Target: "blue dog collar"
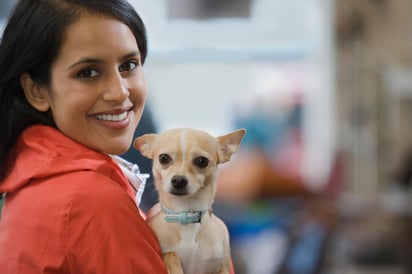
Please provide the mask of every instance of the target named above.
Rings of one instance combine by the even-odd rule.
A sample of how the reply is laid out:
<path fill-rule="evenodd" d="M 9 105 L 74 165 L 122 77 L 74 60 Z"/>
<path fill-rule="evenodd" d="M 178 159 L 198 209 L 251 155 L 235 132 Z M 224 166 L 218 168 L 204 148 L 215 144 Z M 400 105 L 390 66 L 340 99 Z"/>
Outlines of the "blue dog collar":
<path fill-rule="evenodd" d="M 207 212 L 207 210 L 199 211 L 188 211 L 174 212 L 170 210 L 163 206 L 162 207 L 163 212 L 164 210 L 165 216 L 165 221 L 169 223 L 178 223 L 186 225 L 186 224 L 195 223 L 200 223 L 201 221 L 202 215 Z"/>

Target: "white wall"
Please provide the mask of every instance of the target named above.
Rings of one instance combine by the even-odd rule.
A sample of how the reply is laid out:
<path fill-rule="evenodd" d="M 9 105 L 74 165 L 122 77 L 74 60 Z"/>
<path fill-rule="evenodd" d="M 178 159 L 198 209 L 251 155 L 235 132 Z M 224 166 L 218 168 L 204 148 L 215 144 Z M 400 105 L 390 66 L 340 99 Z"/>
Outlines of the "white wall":
<path fill-rule="evenodd" d="M 229 126 L 232 107 L 238 100 L 246 100 L 255 94 L 272 92 L 275 97 L 276 93 L 291 92 L 295 89 L 301 89 L 305 95 L 306 107 L 304 134 L 306 149 L 305 159 L 302 170 L 314 189 L 322 187 L 318 184 L 328 175 L 335 150 L 334 105 L 334 79 L 333 10 L 333 1 L 327 0 L 252 0 L 251 18 L 246 18 L 201 20 L 167 19 L 167 1 L 157 0 L 148 1 L 140 0 L 131 0 L 145 21 L 148 29 L 149 45 L 149 55 L 145 70 L 148 79 L 149 101 L 153 108 L 154 114 L 161 130 L 172 127 L 185 126 L 201 128 L 221 134 Z M 285 63 L 300 64 L 299 75 L 295 71 L 279 72 L 282 68 L 276 65 Z"/>

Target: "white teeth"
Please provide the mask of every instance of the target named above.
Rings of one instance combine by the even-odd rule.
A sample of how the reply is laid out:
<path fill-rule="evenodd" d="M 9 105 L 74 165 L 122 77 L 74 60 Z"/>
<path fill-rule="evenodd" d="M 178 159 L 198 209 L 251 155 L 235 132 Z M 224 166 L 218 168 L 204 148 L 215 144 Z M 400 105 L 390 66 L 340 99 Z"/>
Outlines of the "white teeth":
<path fill-rule="evenodd" d="M 105 115 L 107 114 L 100 115 L 96 115 L 95 118 L 99 120 L 106 121 L 119 121 L 124 120 L 127 116 L 127 112 L 125 112 L 118 115 Z"/>

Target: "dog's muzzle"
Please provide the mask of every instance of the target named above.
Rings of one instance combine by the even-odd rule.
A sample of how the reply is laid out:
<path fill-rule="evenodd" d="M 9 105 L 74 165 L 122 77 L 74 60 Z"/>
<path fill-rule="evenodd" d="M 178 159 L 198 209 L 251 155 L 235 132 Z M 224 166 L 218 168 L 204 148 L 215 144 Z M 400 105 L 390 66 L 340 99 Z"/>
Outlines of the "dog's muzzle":
<path fill-rule="evenodd" d="M 186 177 L 181 175 L 174 175 L 171 180 L 171 184 L 173 188 L 171 190 L 171 194 L 180 196 L 189 194 L 188 193 L 187 187 L 188 185 L 188 181 Z"/>

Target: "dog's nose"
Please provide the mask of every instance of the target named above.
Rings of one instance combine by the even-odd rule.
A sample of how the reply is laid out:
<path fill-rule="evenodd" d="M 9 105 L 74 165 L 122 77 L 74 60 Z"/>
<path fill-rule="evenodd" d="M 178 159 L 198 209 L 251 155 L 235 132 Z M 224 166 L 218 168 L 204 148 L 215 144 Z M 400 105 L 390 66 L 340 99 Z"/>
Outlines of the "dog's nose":
<path fill-rule="evenodd" d="M 188 182 L 185 176 L 176 175 L 172 177 L 172 183 L 173 187 L 177 189 L 181 189 L 185 188 L 188 184 Z"/>

